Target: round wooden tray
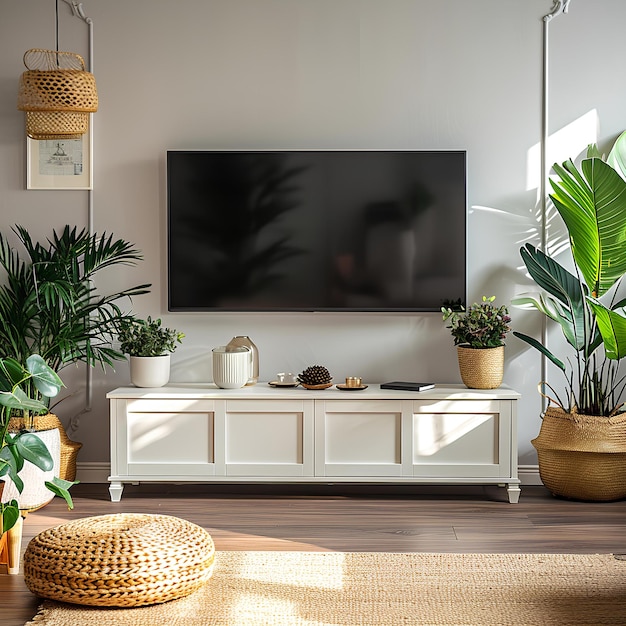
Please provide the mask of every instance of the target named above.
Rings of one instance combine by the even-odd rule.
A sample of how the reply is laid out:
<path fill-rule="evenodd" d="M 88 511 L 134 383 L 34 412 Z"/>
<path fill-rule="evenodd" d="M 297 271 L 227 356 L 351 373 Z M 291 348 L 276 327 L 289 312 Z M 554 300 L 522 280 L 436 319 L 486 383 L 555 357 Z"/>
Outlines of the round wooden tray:
<path fill-rule="evenodd" d="M 305 388 L 311 390 L 321 390 L 326 389 L 332 386 L 333 383 L 331 382 L 324 384 L 311 385 L 300 382 L 300 385 Z"/>

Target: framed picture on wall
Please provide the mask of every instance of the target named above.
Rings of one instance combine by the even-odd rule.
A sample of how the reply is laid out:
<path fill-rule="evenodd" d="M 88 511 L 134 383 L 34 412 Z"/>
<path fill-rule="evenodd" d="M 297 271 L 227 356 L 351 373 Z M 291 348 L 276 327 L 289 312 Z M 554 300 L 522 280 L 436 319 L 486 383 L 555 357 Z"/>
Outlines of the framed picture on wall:
<path fill-rule="evenodd" d="M 69 190 L 73 189 L 86 190 L 92 189 L 93 180 L 92 169 L 92 127 L 90 123 L 89 131 L 83 135 L 81 139 L 63 140 L 34 140 L 27 136 L 27 189 L 48 189 Z"/>

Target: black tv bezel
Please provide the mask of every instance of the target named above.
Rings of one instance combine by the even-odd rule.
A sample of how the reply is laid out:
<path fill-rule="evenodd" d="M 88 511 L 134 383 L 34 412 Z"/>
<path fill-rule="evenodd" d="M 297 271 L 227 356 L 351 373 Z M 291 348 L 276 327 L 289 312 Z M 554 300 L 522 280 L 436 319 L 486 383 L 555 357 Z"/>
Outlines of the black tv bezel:
<path fill-rule="evenodd" d="M 166 154 L 166 183 L 167 245 L 167 302 L 168 312 L 177 313 L 253 314 L 258 313 L 280 314 L 287 313 L 377 314 L 396 315 L 441 312 L 441 307 L 372 307 L 368 308 L 350 307 L 262 307 L 236 308 L 224 306 L 204 307 L 188 307 L 172 306 L 171 297 L 171 269 L 170 265 L 171 223 L 170 154 L 226 154 L 323 153 L 388 153 L 457 154 L 463 156 L 464 187 L 464 249 L 463 302 L 459 305 L 466 306 L 468 285 L 468 163 L 467 149 L 300 149 L 240 149 L 167 149 Z"/>

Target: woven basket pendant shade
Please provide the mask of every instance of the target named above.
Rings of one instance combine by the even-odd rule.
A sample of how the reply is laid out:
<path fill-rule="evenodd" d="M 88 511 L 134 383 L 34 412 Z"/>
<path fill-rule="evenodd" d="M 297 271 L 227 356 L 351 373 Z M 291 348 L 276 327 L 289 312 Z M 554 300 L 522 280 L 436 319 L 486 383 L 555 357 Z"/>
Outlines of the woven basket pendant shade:
<path fill-rule="evenodd" d="M 86 71 L 83 58 L 78 54 L 53 50 L 31 49 L 24 54 L 24 63 L 27 69 L 20 78 L 17 108 L 26 112 L 26 128 L 28 136 L 34 139 L 77 139 L 88 131 L 90 113 L 98 110 L 98 99 L 94 75 Z"/>

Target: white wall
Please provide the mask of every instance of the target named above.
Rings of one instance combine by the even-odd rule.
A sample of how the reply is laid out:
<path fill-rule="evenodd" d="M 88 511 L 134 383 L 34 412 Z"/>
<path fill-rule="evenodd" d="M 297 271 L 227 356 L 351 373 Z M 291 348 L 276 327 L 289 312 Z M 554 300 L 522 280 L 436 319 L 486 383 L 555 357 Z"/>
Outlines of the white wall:
<path fill-rule="evenodd" d="M 210 378 L 210 349 L 237 334 L 249 334 L 260 348 L 262 381 L 281 370 L 299 371 L 314 362 L 327 365 L 337 380 L 355 373 L 370 381 L 398 378 L 459 382 L 453 343 L 438 314 L 415 315 L 315 314 L 247 315 L 169 314 L 166 309 L 165 236 L 165 151 L 178 148 L 342 148 L 467 149 L 469 164 L 469 299 L 493 294 L 504 304 L 526 287 L 517 250 L 528 239 L 537 243 L 536 192 L 527 182 L 539 174 L 539 164 L 528 161 L 541 138 L 542 17 L 553 8 L 550 0 L 137 0 L 85 0 L 83 9 L 94 21 L 96 75 L 101 107 L 94 120 L 95 227 L 136 243 L 146 258 L 140 265 L 105 277 L 103 290 L 152 281 L 152 293 L 134 301 L 136 313 L 163 317 L 165 323 L 187 333 L 186 343 L 174 354 L 174 381 Z M 624 80 L 626 4 L 621 0 L 572 1 L 569 12 L 550 24 L 550 132 L 565 128 L 589 113 L 602 148 L 611 142 L 626 125 L 623 112 L 626 95 Z M 0 31 L 0 226 L 5 233 L 15 223 L 26 225 L 37 238 L 67 224 L 87 225 L 87 191 L 25 191 L 25 141 L 22 115 L 14 106 L 24 50 L 33 47 L 54 48 L 54 3 L 50 0 L 2 1 Z M 513 337 L 508 341 L 505 382 L 521 392 L 519 436 L 520 464 L 537 463 L 530 441 L 539 430 L 539 359 Z M 94 410 L 80 417 L 75 438 L 84 442 L 80 462 L 108 462 L 108 426 L 105 392 L 128 381 L 127 365 L 121 362 L 114 372 L 94 372 Z M 87 26 L 61 1 L 60 49 L 87 54 Z M 76 396 L 60 405 L 58 412 L 66 424 L 85 405 L 83 371 L 74 369 L 62 375 Z M 539 318 L 513 310 L 514 327 L 537 334 Z M 573 142 L 561 159 L 583 150 L 588 137 L 567 131 Z"/>

